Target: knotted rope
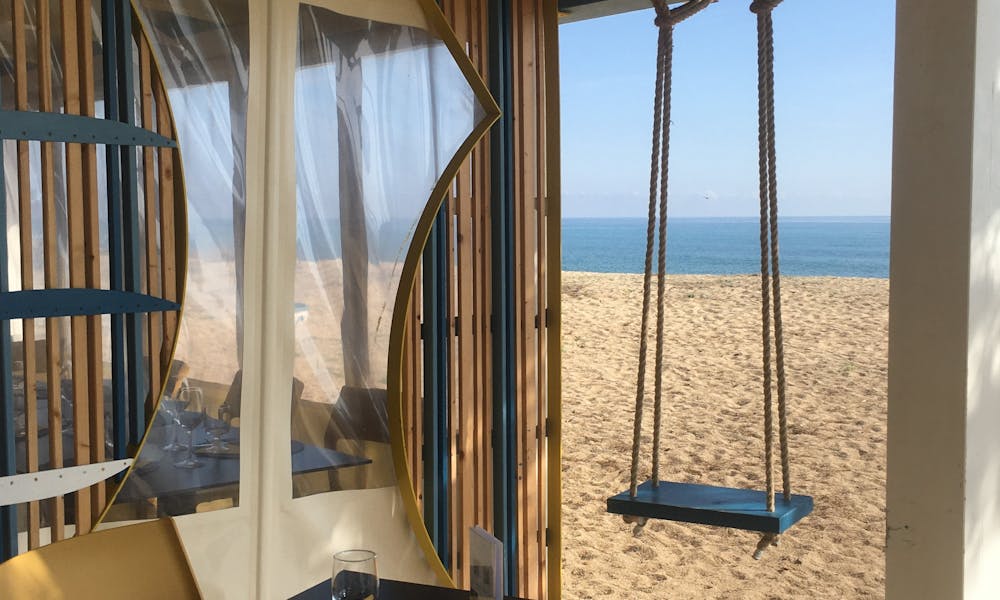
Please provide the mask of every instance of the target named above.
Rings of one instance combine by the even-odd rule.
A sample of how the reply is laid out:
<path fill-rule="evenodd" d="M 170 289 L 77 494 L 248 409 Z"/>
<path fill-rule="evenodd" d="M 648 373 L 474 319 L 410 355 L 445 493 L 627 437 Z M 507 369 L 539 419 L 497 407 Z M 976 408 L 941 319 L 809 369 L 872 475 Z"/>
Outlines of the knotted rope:
<path fill-rule="evenodd" d="M 645 394 L 645 384 L 648 347 L 647 340 L 651 299 L 652 264 L 654 245 L 658 233 L 659 241 L 657 257 L 658 280 L 657 285 L 657 330 L 656 339 L 653 454 L 653 485 L 658 487 L 662 399 L 663 343 L 665 293 L 666 231 L 672 76 L 673 26 L 711 5 L 714 0 L 691 0 L 672 10 L 665 0 L 652 0 L 656 14 L 655 23 L 659 30 L 654 97 L 648 219 L 643 289 L 643 301 L 640 331 L 640 344 L 636 391 L 630 485 L 630 496 L 637 496 L 640 445 Z"/>

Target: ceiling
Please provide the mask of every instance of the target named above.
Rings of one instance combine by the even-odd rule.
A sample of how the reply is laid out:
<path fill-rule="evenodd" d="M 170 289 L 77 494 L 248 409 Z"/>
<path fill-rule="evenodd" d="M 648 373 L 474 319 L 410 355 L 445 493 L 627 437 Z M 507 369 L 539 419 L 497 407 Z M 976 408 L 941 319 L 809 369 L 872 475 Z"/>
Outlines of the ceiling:
<path fill-rule="evenodd" d="M 559 0 L 560 18 L 560 23 L 567 23 L 638 10 L 651 8 L 651 0 Z"/>

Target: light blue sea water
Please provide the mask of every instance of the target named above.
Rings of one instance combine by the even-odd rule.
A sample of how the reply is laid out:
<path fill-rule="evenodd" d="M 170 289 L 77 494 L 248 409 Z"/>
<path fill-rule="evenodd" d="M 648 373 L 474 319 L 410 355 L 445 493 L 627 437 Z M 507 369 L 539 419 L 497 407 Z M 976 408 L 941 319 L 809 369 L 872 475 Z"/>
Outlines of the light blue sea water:
<path fill-rule="evenodd" d="M 781 272 L 786 275 L 887 278 L 889 274 L 889 237 L 890 225 L 888 217 L 860 217 L 856 218 L 786 218 L 779 221 Z M 667 244 L 667 272 L 679 274 L 747 274 L 760 272 L 759 222 L 754 218 L 675 218 L 668 221 Z M 644 268 L 646 225 L 645 218 L 612 218 L 606 219 L 564 219 L 562 229 L 563 270 L 617 273 L 642 273 Z"/>

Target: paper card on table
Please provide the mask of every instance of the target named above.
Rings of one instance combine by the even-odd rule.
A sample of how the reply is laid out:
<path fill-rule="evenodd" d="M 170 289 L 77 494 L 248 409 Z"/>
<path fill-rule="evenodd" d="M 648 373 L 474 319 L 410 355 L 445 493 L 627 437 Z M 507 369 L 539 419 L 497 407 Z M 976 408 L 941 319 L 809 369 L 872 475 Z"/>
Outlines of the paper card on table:
<path fill-rule="evenodd" d="M 479 526 L 472 526 L 470 530 L 470 564 L 471 596 L 472 600 L 503 600 L 503 547 L 502 542 Z"/>

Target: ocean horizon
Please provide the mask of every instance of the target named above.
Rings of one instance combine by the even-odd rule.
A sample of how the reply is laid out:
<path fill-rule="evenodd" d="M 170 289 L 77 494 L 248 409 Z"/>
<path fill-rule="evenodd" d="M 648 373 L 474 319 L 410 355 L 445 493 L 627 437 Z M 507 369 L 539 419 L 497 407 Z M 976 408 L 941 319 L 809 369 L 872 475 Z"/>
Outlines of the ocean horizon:
<path fill-rule="evenodd" d="M 889 278 L 889 243 L 890 217 L 786 217 L 779 219 L 779 252 L 782 275 Z M 667 273 L 717 275 L 755 274 L 760 272 L 759 220 L 754 217 L 670 218 L 667 233 Z M 562 222 L 562 270 L 607 273 L 642 273 L 644 269 L 647 219 L 637 218 L 564 218 Z"/>

